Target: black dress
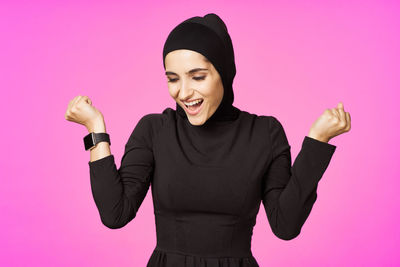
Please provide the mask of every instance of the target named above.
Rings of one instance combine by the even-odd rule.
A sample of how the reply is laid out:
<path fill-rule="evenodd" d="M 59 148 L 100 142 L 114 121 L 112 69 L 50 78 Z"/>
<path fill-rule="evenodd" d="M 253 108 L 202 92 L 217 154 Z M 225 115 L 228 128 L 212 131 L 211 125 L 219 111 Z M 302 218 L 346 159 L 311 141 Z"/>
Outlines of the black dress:
<path fill-rule="evenodd" d="M 147 114 L 140 119 L 127 141 L 119 170 L 112 155 L 89 163 L 92 192 L 102 223 L 109 228 L 114 229 L 123 227 L 135 217 L 151 185 L 155 216 L 157 244 L 147 264 L 149 267 L 218 266 L 240 267 L 259 266 L 251 251 L 251 239 L 259 208 L 262 201 L 272 231 L 280 239 L 289 240 L 298 236 L 317 198 L 317 185 L 328 165 L 337 146 L 305 136 L 299 153 L 292 166 L 290 146 L 281 123 L 274 116 L 259 116 L 235 108 L 240 115 L 234 120 L 212 121 L 200 127 L 193 125 L 173 109 L 167 108 L 161 113 Z"/>

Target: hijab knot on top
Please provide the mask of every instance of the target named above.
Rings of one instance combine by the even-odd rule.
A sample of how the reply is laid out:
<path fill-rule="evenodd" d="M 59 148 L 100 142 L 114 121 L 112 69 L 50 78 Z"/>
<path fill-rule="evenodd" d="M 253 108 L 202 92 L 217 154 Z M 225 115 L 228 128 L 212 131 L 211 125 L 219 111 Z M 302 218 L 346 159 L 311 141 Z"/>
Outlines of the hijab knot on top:
<path fill-rule="evenodd" d="M 201 54 L 211 62 L 220 75 L 224 89 L 223 99 L 215 112 L 207 121 L 218 121 L 235 120 L 238 116 L 240 111 L 232 105 L 234 100 L 232 84 L 236 73 L 236 69 L 234 57 L 234 52 L 231 39 L 225 24 L 219 16 L 213 13 L 209 13 L 203 17 L 197 16 L 187 19 L 175 27 L 168 36 L 163 49 L 163 64 L 165 70 L 165 57 L 169 52 L 180 49 L 186 49 L 195 51 Z M 176 102 L 176 110 L 178 114 L 187 119 L 185 111 Z"/>

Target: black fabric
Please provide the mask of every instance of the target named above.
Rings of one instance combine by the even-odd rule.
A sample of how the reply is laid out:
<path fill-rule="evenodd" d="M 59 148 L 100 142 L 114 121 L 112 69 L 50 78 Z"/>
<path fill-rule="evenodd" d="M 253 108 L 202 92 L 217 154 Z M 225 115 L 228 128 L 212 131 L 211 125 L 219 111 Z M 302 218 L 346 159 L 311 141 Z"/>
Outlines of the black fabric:
<path fill-rule="evenodd" d="M 232 42 L 226 26 L 222 19 L 217 15 L 213 13 L 209 13 L 203 17 L 197 16 L 187 19 L 175 27 L 168 36 L 163 49 L 163 64 L 165 70 L 165 57 L 169 52 L 180 49 L 186 49 L 195 51 L 206 57 L 213 65 L 220 75 L 224 89 L 224 95 L 222 101 L 213 115 L 207 120 L 205 125 L 216 121 L 235 120 L 239 114 L 238 110 L 233 106 L 234 96 L 232 85 L 236 72 L 234 53 Z M 185 111 L 176 102 L 176 109 L 178 114 L 187 119 Z"/>
<path fill-rule="evenodd" d="M 198 127 L 191 125 L 189 121 L 170 108 L 166 108 L 162 113 L 148 114 L 142 117 L 134 128 L 126 144 L 119 169 L 117 168 L 113 154 L 89 163 L 91 189 L 102 223 L 110 229 L 122 228 L 137 216 L 141 205 L 151 185 L 157 237 L 156 245 L 148 260 L 147 267 L 240 267 L 259 266 L 251 251 L 251 241 L 256 218 L 262 202 L 271 229 L 274 235 L 283 240 L 289 240 L 298 236 L 317 198 L 317 186 L 330 161 L 336 146 L 305 136 L 299 153 L 292 166 L 290 148 L 285 132 L 281 123 L 274 116 L 260 116 L 239 110 L 239 115 L 236 119 L 223 121 Z"/>

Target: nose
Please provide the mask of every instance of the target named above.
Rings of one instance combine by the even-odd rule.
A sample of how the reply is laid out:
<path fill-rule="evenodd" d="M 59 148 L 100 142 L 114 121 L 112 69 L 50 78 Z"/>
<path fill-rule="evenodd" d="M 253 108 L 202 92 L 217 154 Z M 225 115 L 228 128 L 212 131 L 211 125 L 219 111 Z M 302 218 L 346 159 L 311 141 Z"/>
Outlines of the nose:
<path fill-rule="evenodd" d="M 191 85 L 190 82 L 186 82 L 183 78 L 179 92 L 179 97 L 181 100 L 185 100 L 190 98 L 193 94 L 193 89 L 191 89 Z"/>

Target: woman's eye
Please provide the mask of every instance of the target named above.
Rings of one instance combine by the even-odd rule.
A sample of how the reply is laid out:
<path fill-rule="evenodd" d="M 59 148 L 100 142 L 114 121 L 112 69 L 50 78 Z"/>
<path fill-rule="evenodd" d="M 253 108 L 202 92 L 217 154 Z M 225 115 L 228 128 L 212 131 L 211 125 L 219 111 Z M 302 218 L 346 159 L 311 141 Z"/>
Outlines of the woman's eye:
<path fill-rule="evenodd" d="M 201 76 L 197 77 L 193 77 L 193 79 L 198 80 L 204 80 L 206 76 Z M 179 79 L 175 78 L 173 79 L 167 79 L 169 80 L 167 81 L 172 83 L 178 80 Z"/>

